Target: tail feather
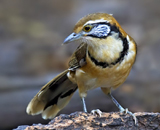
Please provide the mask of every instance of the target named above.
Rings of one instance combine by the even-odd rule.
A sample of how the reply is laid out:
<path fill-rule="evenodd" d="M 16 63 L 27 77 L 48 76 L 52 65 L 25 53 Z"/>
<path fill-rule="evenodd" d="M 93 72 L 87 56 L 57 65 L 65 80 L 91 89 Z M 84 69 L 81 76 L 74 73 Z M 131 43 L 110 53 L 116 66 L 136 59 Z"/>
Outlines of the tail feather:
<path fill-rule="evenodd" d="M 30 102 L 27 107 L 26 111 L 28 114 L 35 115 L 42 113 L 42 117 L 45 119 L 50 119 L 55 117 L 59 111 L 65 107 L 69 102 L 73 94 L 77 89 L 77 85 L 72 83 L 67 77 L 68 69 L 57 76 L 45 85 L 42 88 L 35 96 Z"/>

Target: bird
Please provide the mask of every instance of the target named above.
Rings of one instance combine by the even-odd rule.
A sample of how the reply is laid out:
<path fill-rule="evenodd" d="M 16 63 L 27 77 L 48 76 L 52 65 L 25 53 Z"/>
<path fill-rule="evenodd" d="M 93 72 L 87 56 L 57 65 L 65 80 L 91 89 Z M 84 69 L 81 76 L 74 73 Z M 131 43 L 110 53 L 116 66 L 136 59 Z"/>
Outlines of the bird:
<path fill-rule="evenodd" d="M 136 116 L 130 111 L 126 108 L 125 110 L 112 95 L 111 91 L 119 87 L 125 81 L 129 74 L 132 67 L 135 62 L 137 53 L 137 47 L 136 43 L 132 37 L 124 31 L 113 15 L 105 13 L 93 13 L 85 16 L 78 21 L 74 27 L 73 32 L 64 40 L 63 44 L 74 43 L 79 45 L 73 54 L 72 54 L 68 64 L 68 68 L 50 81 L 45 85 L 42 88 L 34 97 L 30 102 L 26 108 L 26 112 L 31 115 L 35 115 L 42 114 L 42 119 L 51 119 L 55 117 L 59 111 L 63 109 L 69 102 L 75 91 L 78 89 L 80 98 L 81 98 L 83 106 L 83 111 L 87 113 L 87 109 L 85 100 L 87 96 L 87 92 L 93 89 L 100 87 L 103 92 L 110 97 L 113 102 L 119 109 L 120 113 L 130 114 L 133 118 L 136 124 L 138 123 Z M 101 115 L 102 112 L 98 109 L 90 111 L 91 113 Z"/>

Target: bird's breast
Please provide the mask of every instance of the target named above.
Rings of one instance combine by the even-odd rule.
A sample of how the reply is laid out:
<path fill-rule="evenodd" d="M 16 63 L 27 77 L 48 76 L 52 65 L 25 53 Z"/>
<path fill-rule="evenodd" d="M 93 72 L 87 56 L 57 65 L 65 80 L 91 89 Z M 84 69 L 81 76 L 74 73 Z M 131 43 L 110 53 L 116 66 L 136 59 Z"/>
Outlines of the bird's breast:
<path fill-rule="evenodd" d="M 99 87 L 111 87 L 115 88 L 122 84 L 126 79 L 129 74 L 130 70 L 131 70 L 132 64 L 129 62 L 127 62 L 123 63 L 123 62 L 119 64 L 119 63 L 115 65 L 109 67 L 103 68 L 99 66 L 96 66 L 91 60 L 87 58 L 87 64 L 81 68 L 76 70 L 76 80 L 82 84 L 88 90 L 93 89 Z"/>

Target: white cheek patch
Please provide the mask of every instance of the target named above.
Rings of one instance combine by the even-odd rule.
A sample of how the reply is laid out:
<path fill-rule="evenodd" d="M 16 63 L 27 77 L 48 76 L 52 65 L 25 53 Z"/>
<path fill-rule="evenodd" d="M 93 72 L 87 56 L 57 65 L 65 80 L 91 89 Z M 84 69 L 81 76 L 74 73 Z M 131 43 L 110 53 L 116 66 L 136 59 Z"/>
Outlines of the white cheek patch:
<path fill-rule="evenodd" d="M 92 33 L 91 31 L 92 35 L 94 35 L 98 37 L 106 37 L 109 33 L 110 31 L 110 27 L 107 25 L 99 25 L 96 29 L 95 27 L 95 31 L 94 29 Z"/>

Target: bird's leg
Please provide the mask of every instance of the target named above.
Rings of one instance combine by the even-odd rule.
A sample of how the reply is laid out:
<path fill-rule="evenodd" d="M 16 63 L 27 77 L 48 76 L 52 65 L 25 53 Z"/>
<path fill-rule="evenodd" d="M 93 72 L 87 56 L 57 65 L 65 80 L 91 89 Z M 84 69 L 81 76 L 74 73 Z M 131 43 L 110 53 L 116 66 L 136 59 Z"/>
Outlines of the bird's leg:
<path fill-rule="evenodd" d="M 124 113 L 127 114 L 127 113 L 131 115 L 132 116 L 134 120 L 136 125 L 137 125 L 138 122 L 136 117 L 133 113 L 128 110 L 128 108 L 124 109 L 117 101 L 112 95 L 111 93 L 108 93 L 109 96 L 112 100 L 115 105 L 119 108 L 120 112 L 120 113 Z"/>
<path fill-rule="evenodd" d="M 93 110 L 90 112 L 94 115 L 97 115 L 101 117 L 102 112 L 98 109 L 94 110 Z M 86 112 L 87 112 L 87 109 L 85 101 L 85 97 L 81 97 L 81 98 L 83 105 L 83 111 Z"/>
<path fill-rule="evenodd" d="M 87 110 L 85 102 L 85 98 L 84 97 L 80 98 L 82 99 L 83 107 L 83 111 L 86 112 L 87 112 Z"/>

